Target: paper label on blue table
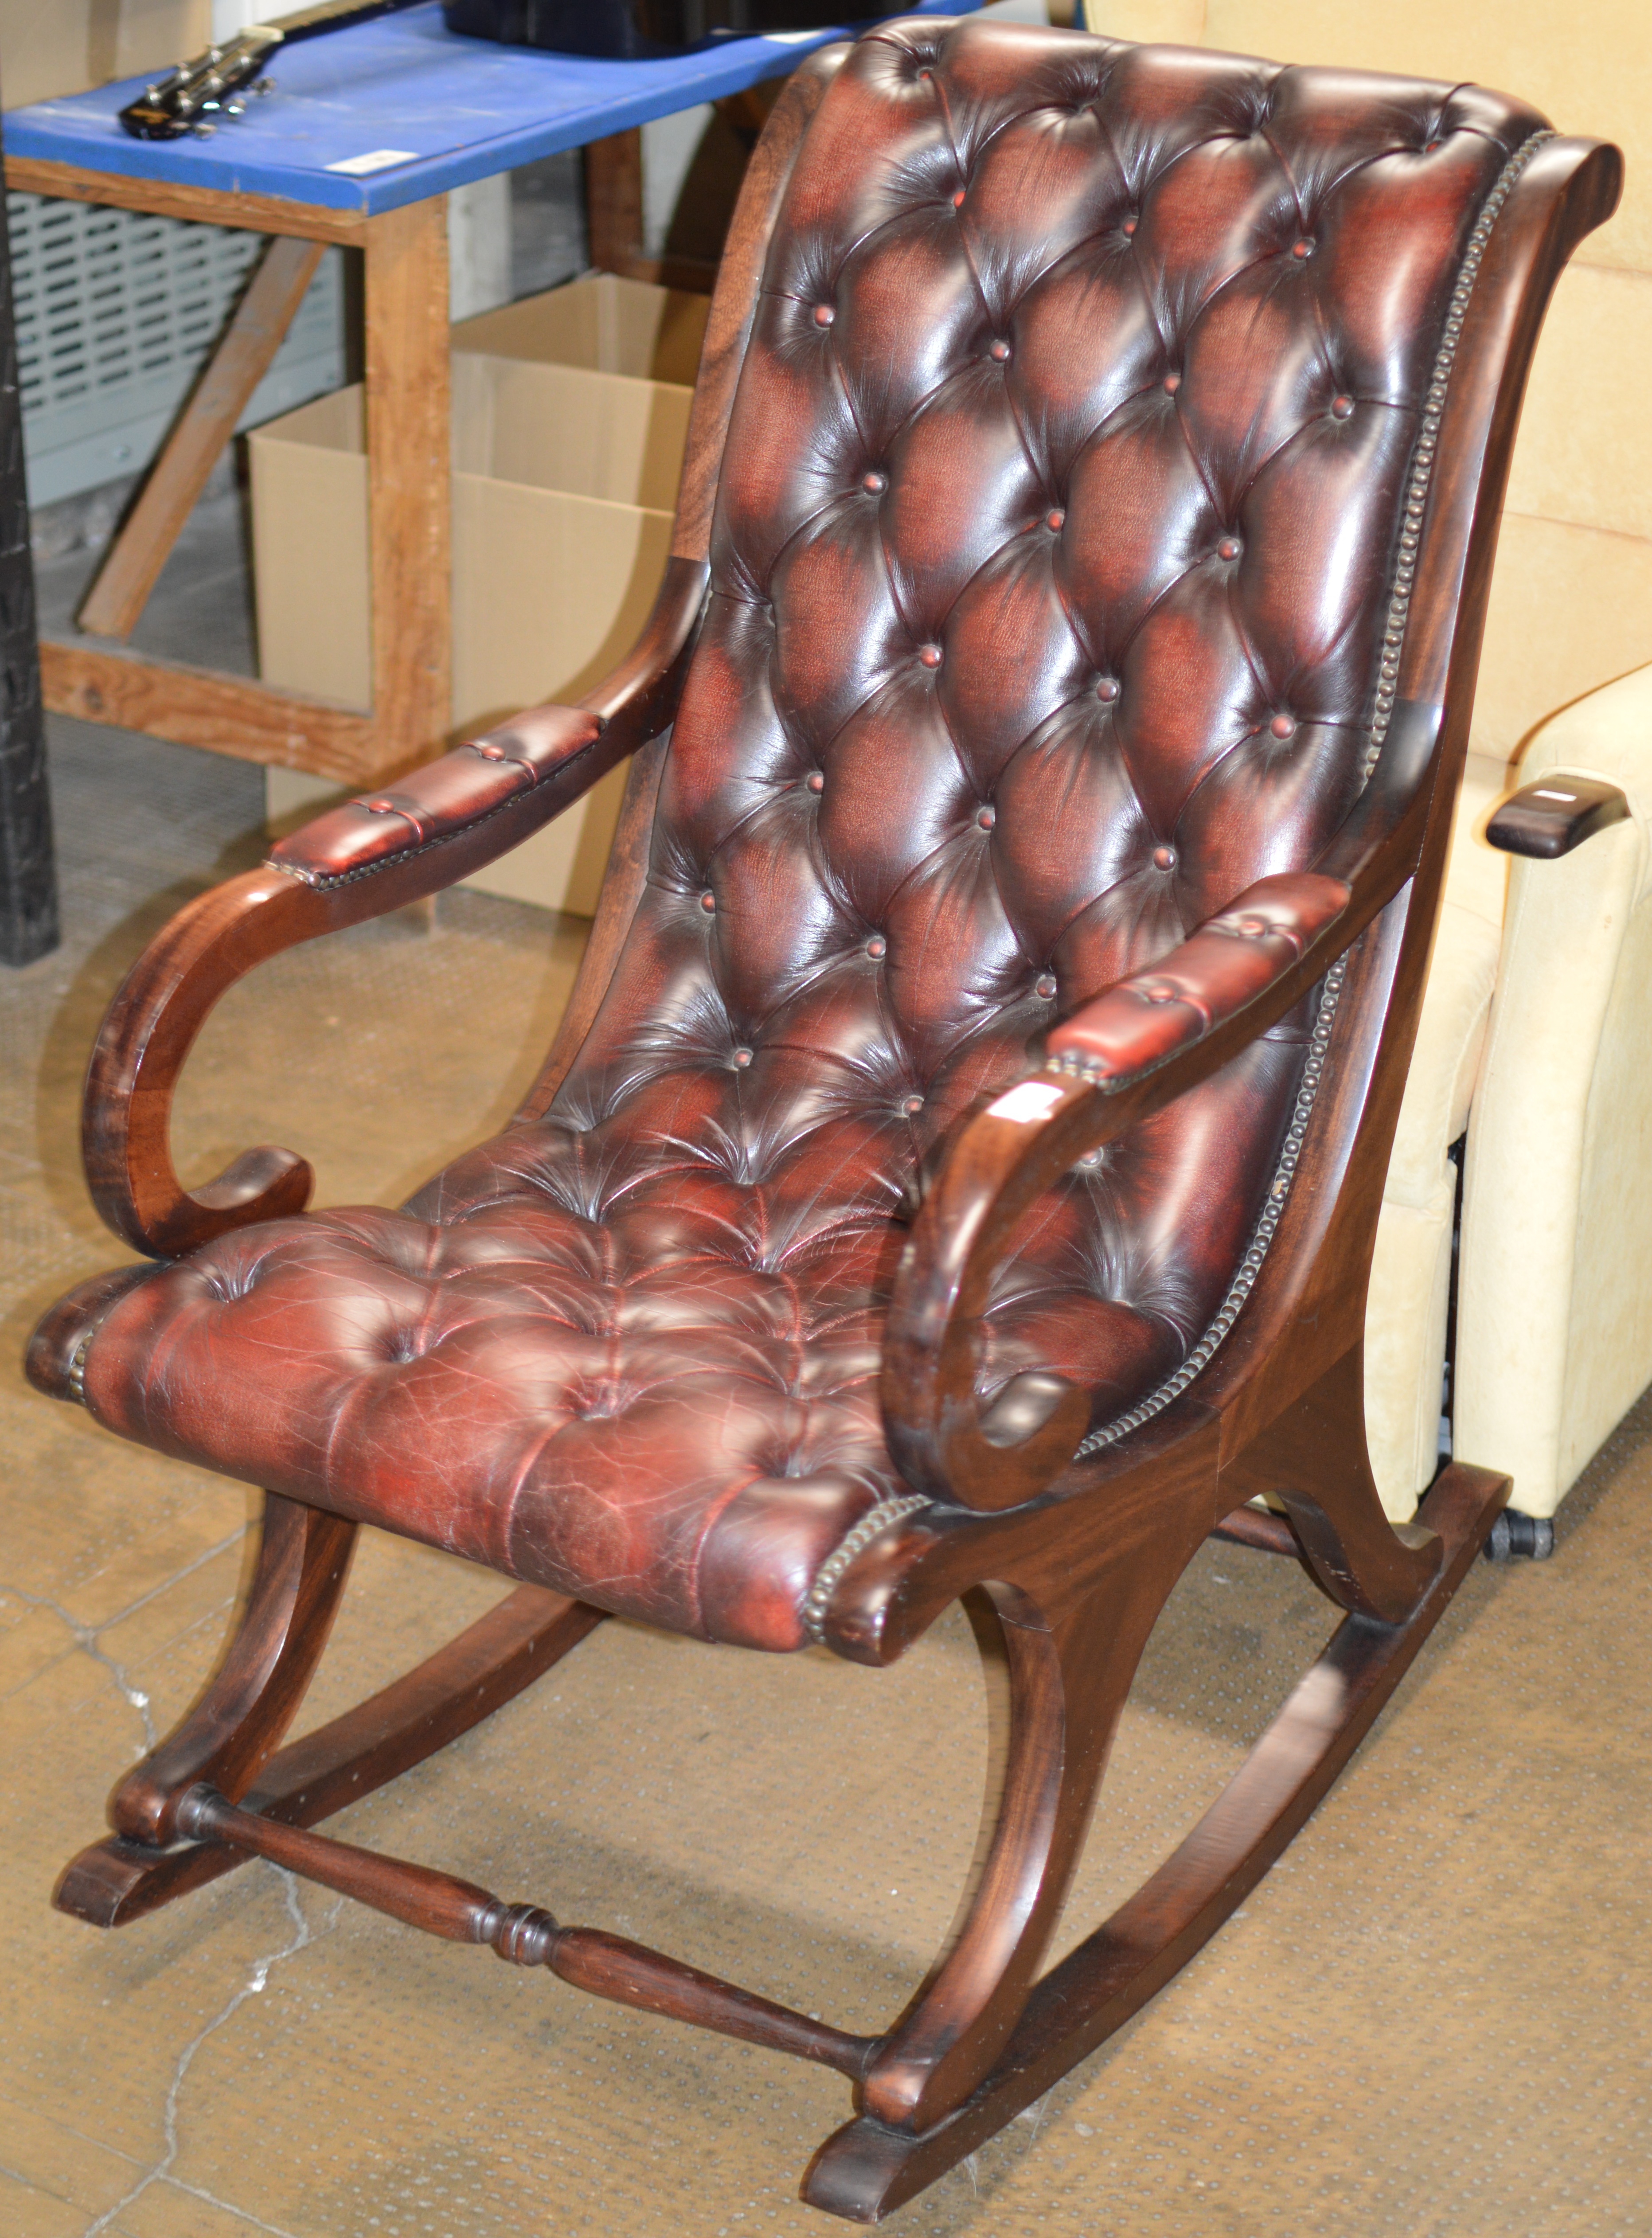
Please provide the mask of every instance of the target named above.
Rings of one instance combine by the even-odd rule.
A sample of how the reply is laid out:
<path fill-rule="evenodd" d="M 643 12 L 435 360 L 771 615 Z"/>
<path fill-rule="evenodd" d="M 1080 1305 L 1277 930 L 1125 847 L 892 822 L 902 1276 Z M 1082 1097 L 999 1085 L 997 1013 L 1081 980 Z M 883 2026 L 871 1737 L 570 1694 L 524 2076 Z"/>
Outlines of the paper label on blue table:
<path fill-rule="evenodd" d="M 419 160 L 416 151 L 381 149 L 332 162 L 325 167 L 330 171 L 357 175 L 372 174 L 400 163 Z"/>

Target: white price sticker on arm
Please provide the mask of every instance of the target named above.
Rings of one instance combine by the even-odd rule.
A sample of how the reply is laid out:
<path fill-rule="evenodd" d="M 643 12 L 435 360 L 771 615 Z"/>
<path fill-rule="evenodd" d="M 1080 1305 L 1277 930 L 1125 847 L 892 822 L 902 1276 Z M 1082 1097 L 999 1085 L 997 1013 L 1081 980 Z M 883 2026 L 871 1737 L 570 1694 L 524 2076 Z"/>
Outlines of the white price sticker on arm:
<path fill-rule="evenodd" d="M 986 1116 L 1016 1123 L 1032 1123 L 1044 1119 L 1061 1098 L 1065 1089 L 1054 1083 L 1033 1079 L 1017 1083 L 988 1107 Z"/>

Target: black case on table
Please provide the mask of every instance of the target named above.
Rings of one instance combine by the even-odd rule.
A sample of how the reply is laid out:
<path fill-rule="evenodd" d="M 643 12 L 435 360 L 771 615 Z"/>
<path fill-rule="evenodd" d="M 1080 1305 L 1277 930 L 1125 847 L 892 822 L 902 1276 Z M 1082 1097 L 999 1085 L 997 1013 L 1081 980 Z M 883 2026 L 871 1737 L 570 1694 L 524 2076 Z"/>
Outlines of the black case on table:
<path fill-rule="evenodd" d="M 844 20 L 830 0 L 443 0 L 446 27 L 453 32 L 549 50 L 617 59 L 644 59 L 684 52 L 723 39 L 764 32 L 808 30 Z"/>

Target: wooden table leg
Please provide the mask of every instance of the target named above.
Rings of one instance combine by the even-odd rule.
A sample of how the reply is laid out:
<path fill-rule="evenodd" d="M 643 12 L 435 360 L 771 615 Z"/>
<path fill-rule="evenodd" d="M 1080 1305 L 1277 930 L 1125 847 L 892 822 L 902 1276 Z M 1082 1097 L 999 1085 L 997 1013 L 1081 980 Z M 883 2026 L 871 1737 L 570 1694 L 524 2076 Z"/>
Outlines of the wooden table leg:
<path fill-rule="evenodd" d="M 321 242 L 287 236 L 272 239 L 145 483 L 141 496 L 107 554 L 77 616 L 80 627 L 90 633 L 128 639 L 182 529 L 242 413 L 279 348 L 324 253 Z"/>
<path fill-rule="evenodd" d="M 452 724 L 449 319 L 446 198 L 438 196 L 375 216 L 367 222 L 365 244 L 366 402 L 369 497 L 373 727 L 379 765 L 387 769 L 439 752 Z"/>
<path fill-rule="evenodd" d="M 588 143 L 583 150 L 589 251 L 591 265 L 598 269 L 628 275 L 643 255 L 642 132 L 637 128 Z"/>

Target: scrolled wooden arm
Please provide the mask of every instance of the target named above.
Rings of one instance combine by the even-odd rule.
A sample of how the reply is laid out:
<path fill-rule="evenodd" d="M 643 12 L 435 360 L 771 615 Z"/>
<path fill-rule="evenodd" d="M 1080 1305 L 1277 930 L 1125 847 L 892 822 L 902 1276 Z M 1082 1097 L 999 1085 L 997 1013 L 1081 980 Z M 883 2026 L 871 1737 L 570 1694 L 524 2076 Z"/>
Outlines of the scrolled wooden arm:
<path fill-rule="evenodd" d="M 1067 1466 L 1089 1425 L 1087 1396 L 1056 1376 L 1015 1377 L 983 1413 L 976 1390 L 981 1325 L 993 1278 L 1018 1221 L 1085 1154 L 1104 1146 L 1210 1076 L 1286 1015 L 1403 885 L 1415 869 L 1430 799 L 1424 777 L 1438 729 L 1438 710 L 1405 707 L 1398 711 L 1381 762 L 1355 811 L 1312 871 L 1260 880 L 1155 965 L 1107 989 L 1048 1036 L 1049 1065 L 999 1096 L 961 1129 L 921 1210 L 898 1272 L 885 1338 L 880 1391 L 888 1448 L 909 1484 L 936 1499 L 987 1513 L 1024 1504 Z"/>
<path fill-rule="evenodd" d="M 707 578 L 704 564 L 673 559 L 649 624 L 628 659 L 577 706 L 537 708 L 387 787 L 319 817 L 276 846 L 266 865 L 204 894 L 171 919 L 129 973 L 102 1025 L 88 1072 L 82 1144 L 91 1194 L 104 1221 L 129 1244 L 154 1257 L 176 1257 L 231 1229 L 303 1210 L 314 1182 L 307 1161 L 268 1144 L 245 1153 L 206 1186 L 186 1191 L 174 1170 L 169 1142 L 172 1096 L 186 1056 L 214 1003 L 247 971 L 284 949 L 390 911 L 449 886 L 522 842 L 671 719 Z"/>

